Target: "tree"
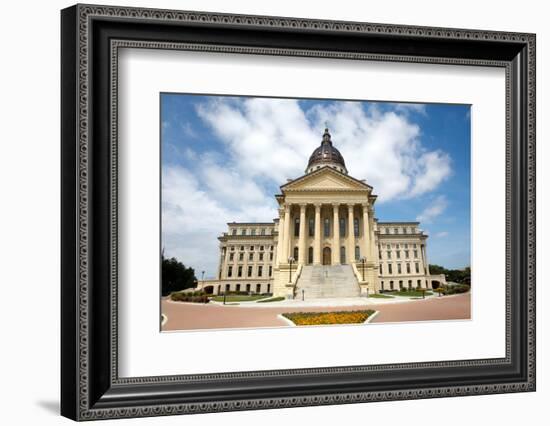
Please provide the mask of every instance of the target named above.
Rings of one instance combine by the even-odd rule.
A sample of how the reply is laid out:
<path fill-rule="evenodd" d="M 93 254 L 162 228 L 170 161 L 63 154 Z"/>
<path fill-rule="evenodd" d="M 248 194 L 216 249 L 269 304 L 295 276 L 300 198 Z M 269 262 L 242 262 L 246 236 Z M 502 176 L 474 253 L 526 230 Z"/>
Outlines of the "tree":
<path fill-rule="evenodd" d="M 447 269 L 441 266 L 437 265 L 429 265 L 430 273 L 436 275 L 440 274 L 444 274 L 447 281 L 470 285 L 471 270 L 469 266 L 463 269 Z"/>
<path fill-rule="evenodd" d="M 194 270 L 193 268 L 188 268 L 183 264 L 173 257 L 169 259 L 165 259 L 162 255 L 162 295 L 166 296 L 173 292 L 195 287 L 197 283 Z"/>

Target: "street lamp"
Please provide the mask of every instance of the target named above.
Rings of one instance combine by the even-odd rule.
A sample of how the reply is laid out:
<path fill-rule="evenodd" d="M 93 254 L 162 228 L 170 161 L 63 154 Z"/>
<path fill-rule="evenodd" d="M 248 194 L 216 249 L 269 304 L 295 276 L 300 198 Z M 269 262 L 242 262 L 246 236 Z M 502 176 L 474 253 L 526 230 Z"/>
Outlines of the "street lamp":
<path fill-rule="evenodd" d="M 366 257 L 363 257 L 359 260 L 361 261 L 362 269 L 362 277 L 363 283 L 365 280 L 365 275 L 364 277 L 365 269 Z"/>
<path fill-rule="evenodd" d="M 292 263 L 296 260 L 292 257 L 289 257 L 288 260 L 290 266 L 289 269 L 289 284 L 291 284 L 292 280 Z"/>
<path fill-rule="evenodd" d="M 204 277 L 205 271 L 203 271 L 205 270 L 201 271 L 201 281 L 204 281 Z"/>

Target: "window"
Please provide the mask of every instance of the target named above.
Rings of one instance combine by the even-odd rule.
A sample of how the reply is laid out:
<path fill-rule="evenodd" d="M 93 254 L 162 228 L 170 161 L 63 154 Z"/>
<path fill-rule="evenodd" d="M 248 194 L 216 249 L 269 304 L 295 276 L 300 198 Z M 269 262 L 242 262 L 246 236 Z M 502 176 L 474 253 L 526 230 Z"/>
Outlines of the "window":
<path fill-rule="evenodd" d="M 256 293 L 260 293 L 261 291 L 261 284 L 256 284 Z"/>
<path fill-rule="evenodd" d="M 273 251 L 273 246 L 270 246 L 270 251 Z"/>
<path fill-rule="evenodd" d="M 324 221 L 324 237 L 330 237 L 330 219 L 328 218 L 327 217 Z"/>
<path fill-rule="evenodd" d="M 382 274 L 383 272 L 383 268 L 381 263 L 379 266 L 379 273 Z"/>
<path fill-rule="evenodd" d="M 228 292 L 230 291 L 230 284 L 226 284 L 225 287 L 225 291 Z"/>
<path fill-rule="evenodd" d="M 402 273 L 402 268 L 401 263 L 398 263 L 397 266 L 397 273 L 400 274 Z"/>
<path fill-rule="evenodd" d="M 308 250 L 308 264 L 312 264 L 313 262 L 313 247 L 309 247 Z"/>
<path fill-rule="evenodd" d="M 251 231 L 251 235 L 254 236 L 256 235 L 256 229 L 252 229 Z"/>
<path fill-rule="evenodd" d="M 273 252 L 270 252 L 269 259 L 271 261 L 273 261 Z"/>
<path fill-rule="evenodd" d="M 241 235 L 246 235 L 246 229 L 242 229 L 241 231 Z"/>
<path fill-rule="evenodd" d="M 253 259 L 254 254 L 253 253 L 249 253 L 249 261 L 252 261 Z M 242 254 L 241 252 L 241 256 L 242 258 Z"/>
<path fill-rule="evenodd" d="M 407 249 L 408 249 L 408 244 L 404 244 L 404 248 Z"/>
<path fill-rule="evenodd" d="M 390 281 L 390 289 L 393 290 L 394 290 L 394 282 L 392 281 Z"/>
<path fill-rule="evenodd" d="M 412 289 L 412 280 L 408 280 L 408 288 L 411 289 Z"/>
<path fill-rule="evenodd" d="M 264 246 L 260 246 L 259 249 L 260 251 L 264 251 Z"/>
<path fill-rule="evenodd" d="M 299 251 L 298 247 L 294 247 L 293 254 L 293 256 L 296 262 L 298 259 Z"/>
<path fill-rule="evenodd" d="M 246 292 L 249 293 L 250 293 L 251 286 L 249 285 L 251 284 L 246 284 Z"/>
<path fill-rule="evenodd" d="M 270 293 L 270 289 L 271 285 L 269 283 L 267 286 L 267 293 Z"/>
<path fill-rule="evenodd" d="M 418 251 L 416 250 L 413 251 L 414 257 L 414 258 L 418 258 Z"/>
<path fill-rule="evenodd" d="M 417 287 L 419 287 L 420 289 L 421 285 L 421 280 L 417 280 Z"/>
<path fill-rule="evenodd" d="M 394 228 L 394 234 L 398 234 L 399 232 L 398 228 Z"/>
<path fill-rule="evenodd" d="M 403 287 L 403 282 L 401 279 L 399 282 L 399 288 L 402 289 Z"/>
<path fill-rule="evenodd" d="M 259 253 L 259 261 L 263 261 L 263 259 L 264 253 L 262 252 L 263 253 Z"/>
<path fill-rule="evenodd" d="M 415 264 L 415 272 L 418 273 L 419 273 L 419 264 L 417 261 Z"/>
<path fill-rule="evenodd" d="M 230 277 L 232 276 L 232 268 L 233 270 L 232 266 L 230 266 L 228 267 L 227 276 Z"/>
<path fill-rule="evenodd" d="M 379 259 L 382 259 L 382 253 L 379 249 Z"/>
<path fill-rule="evenodd" d="M 230 253 L 229 260 L 232 261 L 234 260 L 234 253 Z"/>
<path fill-rule="evenodd" d="M 240 251 L 243 251 L 244 250 L 244 246 L 240 246 Z"/>
<path fill-rule="evenodd" d="M 389 234 L 389 228 L 385 228 L 385 234 Z"/>
<path fill-rule="evenodd" d="M 268 276 L 271 277 L 272 275 L 272 266 L 269 266 L 268 272 Z"/>
<path fill-rule="evenodd" d="M 248 266 L 247 276 L 250 277 L 252 276 L 252 270 L 253 270 L 252 266 Z"/>
<path fill-rule="evenodd" d="M 399 259 L 401 258 L 400 252 L 401 254 L 400 250 L 397 250 L 396 253 L 396 258 Z"/>
<path fill-rule="evenodd" d="M 234 251 L 235 247 L 234 246 L 230 246 L 230 250 L 233 251 Z"/>
<path fill-rule="evenodd" d="M 381 281 L 381 290 L 384 290 L 384 281 Z"/>
<path fill-rule="evenodd" d="M 346 231 L 346 223 L 345 218 L 340 218 L 339 221 L 339 233 L 340 237 L 345 237 Z"/>
<path fill-rule="evenodd" d="M 238 275 L 236 276 L 241 277 L 242 277 L 242 266 L 238 266 Z"/>
<path fill-rule="evenodd" d="M 358 218 L 354 218 L 353 222 L 354 230 L 354 235 L 355 237 L 359 237 L 359 220 Z"/>
<path fill-rule="evenodd" d="M 254 246 L 250 246 L 250 251 L 254 251 Z"/>
<path fill-rule="evenodd" d="M 340 249 L 340 262 L 341 264 L 345 264 L 346 262 L 346 250 L 344 246 L 341 246 Z"/>
<path fill-rule="evenodd" d="M 310 218 L 308 222 L 308 231 L 309 237 L 313 237 L 314 235 L 315 222 L 313 218 Z"/>
<path fill-rule="evenodd" d="M 296 218 L 294 224 L 294 236 L 297 237 L 299 236 L 300 220 L 299 218 Z"/>
<path fill-rule="evenodd" d="M 263 227 L 260 232 L 260 233 L 263 237 L 266 233 L 265 231 L 266 231 Z"/>
<path fill-rule="evenodd" d="M 408 260 L 409 256 L 409 250 L 405 250 L 405 258 L 407 258 Z"/>
<path fill-rule="evenodd" d="M 237 235 L 237 229 L 233 229 L 232 231 L 232 235 Z"/>
<path fill-rule="evenodd" d="M 403 229 L 403 233 L 406 234 L 407 232 L 407 228 L 404 227 Z"/>
<path fill-rule="evenodd" d="M 260 264 L 260 266 L 258 266 L 258 276 L 261 277 L 263 272 L 263 268 Z"/>
<path fill-rule="evenodd" d="M 392 268 L 392 264 L 390 264 L 392 263 L 388 264 L 388 273 L 391 274 L 393 273 Z"/>
<path fill-rule="evenodd" d="M 355 246 L 355 260 L 358 261 L 360 260 L 360 248 L 359 246 Z"/>
<path fill-rule="evenodd" d="M 388 244 L 386 246 L 387 251 L 388 250 L 392 247 Z"/>
<path fill-rule="evenodd" d="M 236 284 L 236 291 L 239 292 L 241 287 L 240 284 Z"/>
<path fill-rule="evenodd" d="M 391 259 L 392 257 L 391 256 L 391 252 L 389 249 L 387 252 L 387 259 Z"/>
<path fill-rule="evenodd" d="M 410 263 L 407 263 L 406 266 L 406 270 L 408 274 L 411 273 Z"/>

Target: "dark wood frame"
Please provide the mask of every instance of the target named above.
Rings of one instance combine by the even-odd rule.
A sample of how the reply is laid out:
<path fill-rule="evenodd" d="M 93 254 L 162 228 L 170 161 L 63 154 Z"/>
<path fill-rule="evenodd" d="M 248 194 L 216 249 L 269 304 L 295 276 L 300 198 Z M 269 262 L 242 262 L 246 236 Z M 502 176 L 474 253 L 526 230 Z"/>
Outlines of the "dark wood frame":
<path fill-rule="evenodd" d="M 62 181 L 61 386 L 61 415 L 80 420 L 283 407 L 527 391 L 535 391 L 535 35 L 527 34 L 284 18 L 82 5 L 77 5 L 61 11 L 62 85 Z M 354 366 L 177 376 L 119 378 L 117 364 L 117 215 L 116 126 L 117 48 L 124 47 L 226 51 L 243 54 L 292 55 L 349 59 L 492 66 L 506 68 L 507 137 L 506 194 L 506 286 L 507 337 L 505 358 L 370 366 Z"/>

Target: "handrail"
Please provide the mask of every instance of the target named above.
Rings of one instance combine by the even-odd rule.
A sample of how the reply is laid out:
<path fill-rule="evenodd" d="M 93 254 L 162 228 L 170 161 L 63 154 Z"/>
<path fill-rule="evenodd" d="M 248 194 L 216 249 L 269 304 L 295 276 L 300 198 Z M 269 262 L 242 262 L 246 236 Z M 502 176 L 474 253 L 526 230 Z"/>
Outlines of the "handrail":
<path fill-rule="evenodd" d="M 295 298 L 296 294 L 297 287 L 297 283 L 302 271 L 303 267 L 303 265 L 301 264 L 299 264 L 296 270 L 296 272 L 291 282 L 293 298 Z"/>

